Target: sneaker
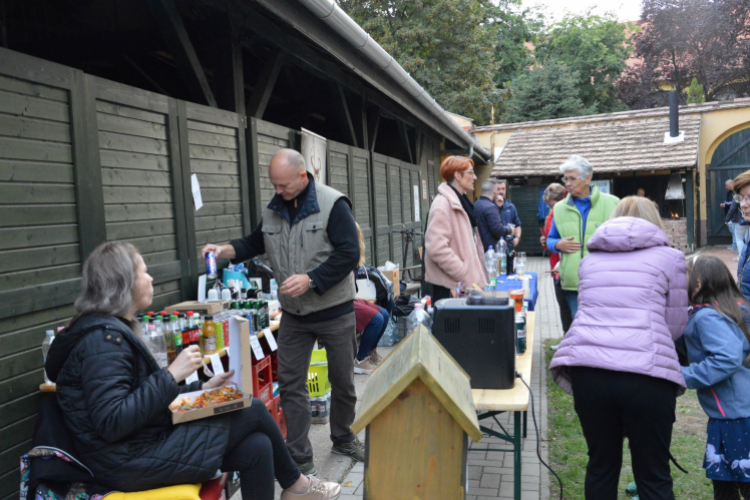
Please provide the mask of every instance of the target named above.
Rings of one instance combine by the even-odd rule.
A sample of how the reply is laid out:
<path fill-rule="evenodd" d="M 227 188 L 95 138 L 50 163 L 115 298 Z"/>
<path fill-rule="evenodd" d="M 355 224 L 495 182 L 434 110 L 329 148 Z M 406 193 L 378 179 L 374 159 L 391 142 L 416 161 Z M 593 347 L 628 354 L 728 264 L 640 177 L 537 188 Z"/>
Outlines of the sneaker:
<path fill-rule="evenodd" d="M 729 250 L 737 250 L 737 248 L 738 247 L 734 246 L 731 245 L 726 248 Z"/>
<path fill-rule="evenodd" d="M 550 349 L 554 351 L 557 351 L 561 344 L 556 344 L 558 345 L 554 345 L 550 346 Z"/>
<path fill-rule="evenodd" d="M 317 471 L 314 464 L 314 461 L 310 460 L 312 461 L 301 463 L 296 464 L 303 475 L 308 475 L 313 476 L 317 475 Z"/>
<path fill-rule="evenodd" d="M 365 358 L 365 359 L 359 362 L 356 358 L 354 361 L 354 374 L 364 374 L 368 375 L 372 373 L 376 366 L 370 362 L 369 358 Z"/>
<path fill-rule="evenodd" d="M 368 357 L 369 361 L 374 365 L 377 366 L 383 358 L 378 354 L 377 349 L 378 348 L 373 348 L 370 353 Z"/>
<path fill-rule="evenodd" d="M 360 462 L 364 462 L 365 448 L 363 444 L 355 437 L 353 441 L 339 445 L 334 444 L 332 448 L 332 452 L 338 454 L 351 456 L 355 460 Z"/>
<path fill-rule="evenodd" d="M 280 498 L 282 500 L 291 500 L 295 499 L 302 500 L 335 500 L 339 498 L 341 493 L 341 487 L 339 484 L 331 482 L 324 482 L 312 476 L 308 476 L 310 483 L 308 491 L 304 493 L 298 494 L 292 492 L 288 489 L 283 491 Z"/>

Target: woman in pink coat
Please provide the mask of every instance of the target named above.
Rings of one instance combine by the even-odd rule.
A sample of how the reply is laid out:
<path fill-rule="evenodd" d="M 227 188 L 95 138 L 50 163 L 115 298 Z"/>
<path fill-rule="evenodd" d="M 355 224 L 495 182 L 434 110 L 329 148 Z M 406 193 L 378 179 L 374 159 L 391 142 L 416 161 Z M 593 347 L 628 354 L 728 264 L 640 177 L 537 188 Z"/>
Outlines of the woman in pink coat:
<path fill-rule="evenodd" d="M 588 244 L 589 255 L 583 259 L 579 268 L 579 309 L 550 366 L 555 383 L 574 397 L 575 406 L 588 447 L 589 455 L 585 484 L 585 499 L 615 500 L 622 461 L 623 437 L 628 437 L 637 489 L 641 500 L 674 500 L 669 463 L 672 428 L 675 418 L 676 397 L 686 391 L 674 341 L 682 336 L 686 327 L 688 305 L 685 255 L 671 247 L 655 205 L 649 199 L 630 196 L 620 201 L 611 218 L 597 229 Z"/>
<path fill-rule="evenodd" d="M 425 235 L 425 281 L 433 286 L 432 297 L 434 302 L 451 296 L 451 291 L 460 281 L 466 289 L 475 283 L 483 289 L 487 283 L 486 272 L 483 263 L 483 247 L 477 230 L 473 204 L 465 194 L 474 190 L 475 177 L 473 160 L 459 156 L 450 156 L 443 161 L 440 168 L 441 176 L 447 181 L 439 186 L 437 195 L 430 208 Z"/>

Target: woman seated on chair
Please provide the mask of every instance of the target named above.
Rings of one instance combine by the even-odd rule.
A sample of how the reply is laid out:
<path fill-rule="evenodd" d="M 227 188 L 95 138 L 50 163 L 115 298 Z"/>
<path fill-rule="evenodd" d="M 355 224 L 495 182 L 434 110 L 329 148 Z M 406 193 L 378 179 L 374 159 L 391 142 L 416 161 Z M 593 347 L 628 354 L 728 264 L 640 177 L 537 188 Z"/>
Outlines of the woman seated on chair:
<path fill-rule="evenodd" d="M 358 297 L 354 303 L 357 336 L 361 335 L 354 365 L 354 373 L 361 374 L 370 374 L 380 361 L 376 348 L 388 325 L 390 318 L 388 311 L 376 304 Z M 363 268 L 365 264 L 365 242 L 360 228 L 357 223 L 360 249 L 360 258 L 357 269 Z M 362 290 L 358 289 L 358 296 Z"/>
<path fill-rule="evenodd" d="M 180 393 L 223 386 L 231 373 L 218 375 L 207 381 L 178 385 L 203 364 L 198 346 L 185 348 L 168 368 L 162 370 L 138 334 L 139 326 L 133 319 L 136 312 L 150 306 L 153 295 L 152 279 L 140 254 L 129 243 L 109 242 L 95 249 L 84 265 L 82 291 L 75 303 L 76 313 L 69 326 L 53 343 L 45 367 L 49 378 L 57 383 L 57 396 L 66 426 L 72 435 L 79 460 L 92 471 L 97 483 L 123 492 L 142 491 L 178 484 L 206 482 L 217 476 L 219 470 L 240 472 L 242 500 L 257 499 L 270 500 L 274 498 L 274 476 L 284 490 L 281 499 L 334 499 L 340 496 L 340 486 L 302 475 L 290 455 L 276 423 L 260 399 L 253 399 L 250 407 L 226 414 L 177 425 L 172 424 L 169 405 Z"/>

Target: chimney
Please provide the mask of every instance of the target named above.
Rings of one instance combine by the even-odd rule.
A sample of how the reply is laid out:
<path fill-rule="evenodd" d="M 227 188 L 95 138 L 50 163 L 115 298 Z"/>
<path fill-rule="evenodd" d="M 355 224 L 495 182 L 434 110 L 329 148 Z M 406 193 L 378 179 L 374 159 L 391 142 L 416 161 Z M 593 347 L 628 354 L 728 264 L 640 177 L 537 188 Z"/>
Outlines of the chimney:
<path fill-rule="evenodd" d="M 669 101 L 670 133 L 670 137 L 674 138 L 679 136 L 679 97 L 677 89 L 669 92 Z"/>
<path fill-rule="evenodd" d="M 684 140 L 684 131 L 680 133 L 679 126 L 679 121 L 678 117 L 679 113 L 679 94 L 677 90 L 669 92 L 669 112 L 670 130 L 664 134 L 664 144 L 667 145 L 683 142 Z"/>

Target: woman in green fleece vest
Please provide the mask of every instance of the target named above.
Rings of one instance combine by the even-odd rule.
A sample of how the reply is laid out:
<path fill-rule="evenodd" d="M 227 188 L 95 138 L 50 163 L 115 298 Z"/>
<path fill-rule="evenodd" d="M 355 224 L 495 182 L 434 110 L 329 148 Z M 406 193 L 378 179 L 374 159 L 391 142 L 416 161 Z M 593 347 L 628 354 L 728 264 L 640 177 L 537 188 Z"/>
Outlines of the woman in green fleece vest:
<path fill-rule="evenodd" d="M 553 221 L 546 241 L 550 250 L 561 254 L 560 271 L 561 286 L 564 291 L 572 314 L 574 318 L 578 308 L 578 269 L 581 261 L 588 253 L 586 245 L 598 227 L 609 219 L 619 201 L 617 197 L 600 192 L 596 186 L 591 186 L 593 167 L 584 157 L 572 156 L 560 166 L 568 196 L 555 206 Z"/>

